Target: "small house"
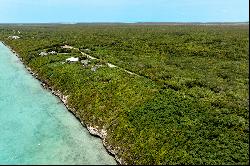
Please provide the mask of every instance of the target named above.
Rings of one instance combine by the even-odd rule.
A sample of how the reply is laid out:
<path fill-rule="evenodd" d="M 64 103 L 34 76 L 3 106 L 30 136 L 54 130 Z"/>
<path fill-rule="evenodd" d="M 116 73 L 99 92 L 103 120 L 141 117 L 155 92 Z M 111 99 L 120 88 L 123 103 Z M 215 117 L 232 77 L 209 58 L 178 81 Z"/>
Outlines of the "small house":
<path fill-rule="evenodd" d="M 44 52 L 39 53 L 40 56 L 45 56 L 49 54 L 45 52 Z"/>
<path fill-rule="evenodd" d="M 17 36 L 10 36 L 7 38 L 15 39 L 19 39 L 21 37 Z"/>
<path fill-rule="evenodd" d="M 52 52 L 48 52 L 48 54 L 57 54 L 57 52 L 55 51 L 50 51 Z"/>
<path fill-rule="evenodd" d="M 69 57 L 71 58 L 67 58 L 66 61 L 67 62 L 75 62 L 79 61 L 79 58 Z"/>
<path fill-rule="evenodd" d="M 73 47 L 68 45 L 63 45 L 65 46 L 61 46 L 61 48 L 68 49 L 73 49 Z"/>

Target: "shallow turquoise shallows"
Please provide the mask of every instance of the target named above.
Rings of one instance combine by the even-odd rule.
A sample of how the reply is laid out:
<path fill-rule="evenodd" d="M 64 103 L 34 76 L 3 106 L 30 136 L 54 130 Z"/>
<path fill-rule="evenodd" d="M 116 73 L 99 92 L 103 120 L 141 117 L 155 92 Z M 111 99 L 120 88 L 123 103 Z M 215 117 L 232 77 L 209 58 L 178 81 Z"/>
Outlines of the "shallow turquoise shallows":
<path fill-rule="evenodd" d="M 116 164 L 115 160 L 106 151 L 102 144 L 100 139 L 92 136 L 88 132 L 73 115 L 69 112 L 58 98 L 54 96 L 48 91 L 43 89 L 38 80 L 37 80 L 30 74 L 27 71 L 17 57 L 5 46 L 0 41 L 0 164 L 96 164 L 101 165 Z"/>

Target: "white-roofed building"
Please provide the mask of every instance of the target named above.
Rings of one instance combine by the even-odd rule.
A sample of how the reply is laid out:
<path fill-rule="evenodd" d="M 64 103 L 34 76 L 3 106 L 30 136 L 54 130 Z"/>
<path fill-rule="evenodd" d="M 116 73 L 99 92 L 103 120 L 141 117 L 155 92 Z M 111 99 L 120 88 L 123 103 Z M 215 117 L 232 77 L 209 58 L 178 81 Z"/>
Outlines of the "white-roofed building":
<path fill-rule="evenodd" d="M 68 49 L 73 49 L 74 47 L 67 45 L 63 45 L 65 46 L 61 46 L 61 48 Z"/>
<path fill-rule="evenodd" d="M 57 54 L 57 52 L 55 51 L 52 51 L 48 52 L 48 54 Z"/>
<path fill-rule="evenodd" d="M 40 56 L 45 56 L 49 54 L 45 52 L 44 52 L 39 53 Z"/>
<path fill-rule="evenodd" d="M 68 59 L 67 57 L 66 62 L 75 62 L 79 61 L 79 58 L 71 57 L 69 58 Z"/>
<path fill-rule="evenodd" d="M 15 39 L 19 39 L 21 37 L 17 36 L 10 36 L 7 38 Z"/>

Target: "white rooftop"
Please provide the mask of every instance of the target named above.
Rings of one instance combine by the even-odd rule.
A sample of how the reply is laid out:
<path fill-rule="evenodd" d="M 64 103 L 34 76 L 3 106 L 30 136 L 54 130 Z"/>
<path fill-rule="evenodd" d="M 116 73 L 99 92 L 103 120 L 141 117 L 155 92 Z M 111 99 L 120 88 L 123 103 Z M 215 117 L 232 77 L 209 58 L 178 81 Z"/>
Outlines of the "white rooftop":
<path fill-rule="evenodd" d="M 38 54 L 43 56 L 45 55 L 47 55 L 49 54 L 45 52 L 42 52 Z"/>
<path fill-rule="evenodd" d="M 72 62 L 76 62 L 79 61 L 79 58 L 69 57 L 71 58 L 67 58 L 66 61 Z"/>
<path fill-rule="evenodd" d="M 73 47 L 68 45 L 63 45 L 65 46 L 61 46 L 62 48 L 69 49 L 73 49 Z"/>
<path fill-rule="evenodd" d="M 10 36 L 7 38 L 18 39 L 21 37 L 17 36 Z"/>

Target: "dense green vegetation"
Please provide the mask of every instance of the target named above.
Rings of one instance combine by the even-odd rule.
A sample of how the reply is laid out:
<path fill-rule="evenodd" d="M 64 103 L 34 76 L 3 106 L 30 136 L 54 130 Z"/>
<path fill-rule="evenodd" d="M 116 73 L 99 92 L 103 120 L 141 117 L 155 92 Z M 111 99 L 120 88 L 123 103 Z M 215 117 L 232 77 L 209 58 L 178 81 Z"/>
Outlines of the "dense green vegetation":
<path fill-rule="evenodd" d="M 51 86 L 69 96 L 68 101 L 70 106 L 75 109 L 75 114 L 86 123 L 107 130 L 108 135 L 107 140 L 116 150 L 118 155 L 128 164 L 249 164 L 249 95 L 248 91 L 249 81 L 249 57 L 248 38 L 249 30 L 248 26 L 232 26 L 220 25 L 216 26 L 180 25 L 103 25 L 87 24 L 85 25 L 62 25 L 18 26 L 10 25 L 0 26 L 0 40 L 4 41 L 18 52 L 26 64 Z M 71 56 L 85 58 L 76 50 L 63 49 L 59 47 L 66 44 L 71 45 L 92 56 L 100 58 L 97 60 L 90 60 L 88 66 L 83 66 L 80 62 L 74 63 L 62 63 Z M 63 54 L 40 56 L 40 51 L 52 51 L 54 50 Z M 22 38 L 16 40 L 8 39 L 8 35 L 17 35 Z M 107 66 L 106 62 L 114 64 L 121 68 L 111 68 Z M 101 65 L 95 72 L 91 69 L 97 65 Z M 125 72 L 123 68 L 137 74 L 135 75 Z"/>

